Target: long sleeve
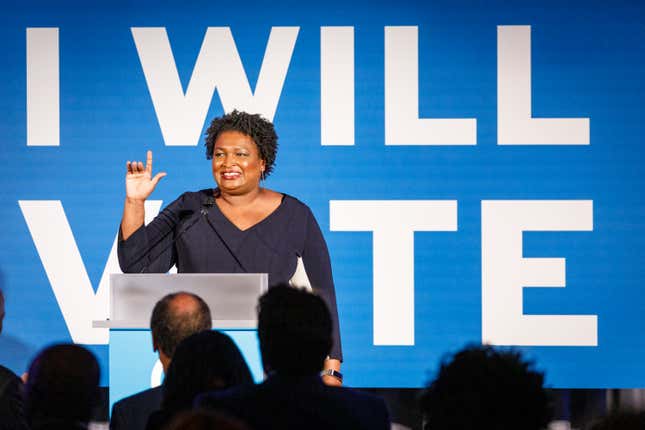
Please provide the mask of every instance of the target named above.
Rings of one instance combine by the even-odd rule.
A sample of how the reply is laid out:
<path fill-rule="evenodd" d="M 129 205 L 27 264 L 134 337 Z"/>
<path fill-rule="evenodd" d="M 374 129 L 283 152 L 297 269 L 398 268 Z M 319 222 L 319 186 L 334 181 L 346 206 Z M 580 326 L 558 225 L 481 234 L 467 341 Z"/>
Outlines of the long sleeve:
<path fill-rule="evenodd" d="M 175 263 L 177 258 L 174 244 L 176 236 L 182 221 L 186 219 L 193 211 L 186 209 L 186 192 L 166 207 L 155 219 L 146 226 L 142 226 L 137 230 L 126 240 L 121 240 L 121 232 L 119 232 L 118 251 L 118 257 L 121 270 L 125 273 L 166 273 Z"/>
<path fill-rule="evenodd" d="M 335 289 L 333 281 L 331 265 L 328 249 L 320 228 L 312 212 L 308 209 L 305 241 L 302 258 L 307 275 L 315 292 L 325 301 L 329 309 L 332 320 L 333 330 L 332 334 L 334 342 L 330 353 L 330 357 L 342 361 L 342 349 L 340 335 L 339 321 L 336 300 Z"/>

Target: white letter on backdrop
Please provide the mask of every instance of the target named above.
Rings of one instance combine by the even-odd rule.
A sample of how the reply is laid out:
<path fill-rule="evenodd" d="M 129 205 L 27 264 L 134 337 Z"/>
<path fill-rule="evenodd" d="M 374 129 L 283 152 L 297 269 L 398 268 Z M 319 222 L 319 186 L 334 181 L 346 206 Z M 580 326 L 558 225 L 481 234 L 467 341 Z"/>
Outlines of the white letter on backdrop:
<path fill-rule="evenodd" d="M 532 118 L 531 93 L 531 26 L 498 26 L 498 145 L 589 145 L 589 118 Z"/>
<path fill-rule="evenodd" d="M 224 110 L 228 112 L 237 109 L 262 115 L 269 120 L 273 120 L 298 33 L 300 27 L 273 27 L 270 33 L 255 91 L 252 91 L 229 27 L 208 27 L 187 89 L 184 95 L 166 31 L 164 27 L 132 27 L 132 33 L 166 146 L 194 146 L 198 143 L 215 88 L 217 88 Z"/>
<path fill-rule="evenodd" d="M 457 201 L 450 200 L 442 201 L 369 201 L 330 201 L 330 231 L 373 231 L 374 335 L 374 345 L 414 345 L 414 231 L 457 231 Z"/>
<path fill-rule="evenodd" d="M 593 201 L 557 201 L 482 201 L 482 342 L 497 345 L 590 346 L 597 346 L 597 315 L 523 315 L 523 287 L 565 287 L 565 258 L 523 258 L 522 231 L 593 231 Z"/>
<path fill-rule="evenodd" d="M 27 146 L 59 146 L 59 128 L 60 124 L 59 109 L 59 28 L 27 28 L 26 34 L 27 86 Z"/>
<path fill-rule="evenodd" d="M 321 27 L 321 141 L 321 145 L 354 145 L 354 27 Z"/>
<path fill-rule="evenodd" d="M 73 342 L 85 344 L 107 344 L 109 337 L 108 328 L 92 328 L 93 320 L 105 320 L 108 316 L 108 298 L 109 275 L 113 273 L 121 273 L 118 263 L 116 246 L 118 234 L 114 241 L 98 287 L 95 293 L 80 254 L 60 200 L 20 200 L 19 204 L 33 240 Z M 156 216 L 163 201 L 157 200 L 146 201 L 146 223 Z"/>
<path fill-rule="evenodd" d="M 419 94 L 418 59 L 418 30 L 416 26 L 385 27 L 385 145 L 476 145 L 476 119 L 455 119 L 419 118 Z"/>

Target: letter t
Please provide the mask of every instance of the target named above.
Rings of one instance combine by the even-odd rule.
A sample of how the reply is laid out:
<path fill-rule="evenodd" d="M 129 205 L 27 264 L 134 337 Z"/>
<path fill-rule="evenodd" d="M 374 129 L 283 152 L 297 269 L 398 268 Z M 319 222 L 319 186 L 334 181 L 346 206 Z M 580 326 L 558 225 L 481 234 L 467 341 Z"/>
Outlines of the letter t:
<path fill-rule="evenodd" d="M 374 326 L 373 341 L 375 345 L 414 345 L 414 231 L 457 231 L 457 201 L 452 200 L 440 201 L 421 200 L 415 201 L 392 200 L 376 201 L 330 201 L 330 230 L 335 231 L 373 231 L 373 250 Z"/>

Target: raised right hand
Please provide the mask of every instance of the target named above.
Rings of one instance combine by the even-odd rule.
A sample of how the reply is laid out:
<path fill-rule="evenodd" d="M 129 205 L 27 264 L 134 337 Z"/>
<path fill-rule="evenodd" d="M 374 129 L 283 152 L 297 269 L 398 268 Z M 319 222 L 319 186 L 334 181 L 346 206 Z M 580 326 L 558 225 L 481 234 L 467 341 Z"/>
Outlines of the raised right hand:
<path fill-rule="evenodd" d="M 126 184 L 126 198 L 135 201 L 145 201 L 154 190 L 159 181 L 162 177 L 166 176 L 166 172 L 161 172 L 152 177 L 152 152 L 148 149 L 145 167 L 142 162 L 132 161 L 134 162 L 127 161 Z"/>

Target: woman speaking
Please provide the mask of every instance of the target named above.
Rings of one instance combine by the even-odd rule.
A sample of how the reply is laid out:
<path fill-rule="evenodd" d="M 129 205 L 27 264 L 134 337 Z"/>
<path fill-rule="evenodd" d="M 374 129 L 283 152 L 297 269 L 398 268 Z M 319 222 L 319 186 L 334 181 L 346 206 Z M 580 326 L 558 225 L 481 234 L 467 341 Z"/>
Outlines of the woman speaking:
<path fill-rule="evenodd" d="M 126 196 L 118 246 L 119 265 L 124 273 L 165 273 L 175 264 L 179 273 L 268 273 L 269 286 L 288 283 L 297 271 L 304 270 L 313 290 L 323 298 L 329 307 L 334 324 L 334 344 L 330 356 L 326 361 L 322 380 L 331 385 L 338 385 L 343 381 L 339 371 L 342 358 L 335 293 L 328 250 L 320 229 L 310 209 L 296 198 L 261 187 L 261 181 L 272 172 L 277 152 L 277 137 L 273 125 L 259 115 L 234 111 L 212 121 L 206 133 L 206 158 L 212 160 L 212 173 L 217 187 L 194 192 L 187 192 L 171 203 L 148 225 L 144 227 L 144 203 L 165 173 L 152 174 L 152 153 L 148 151 L 145 165 L 141 162 L 127 162 L 126 183 Z"/>

